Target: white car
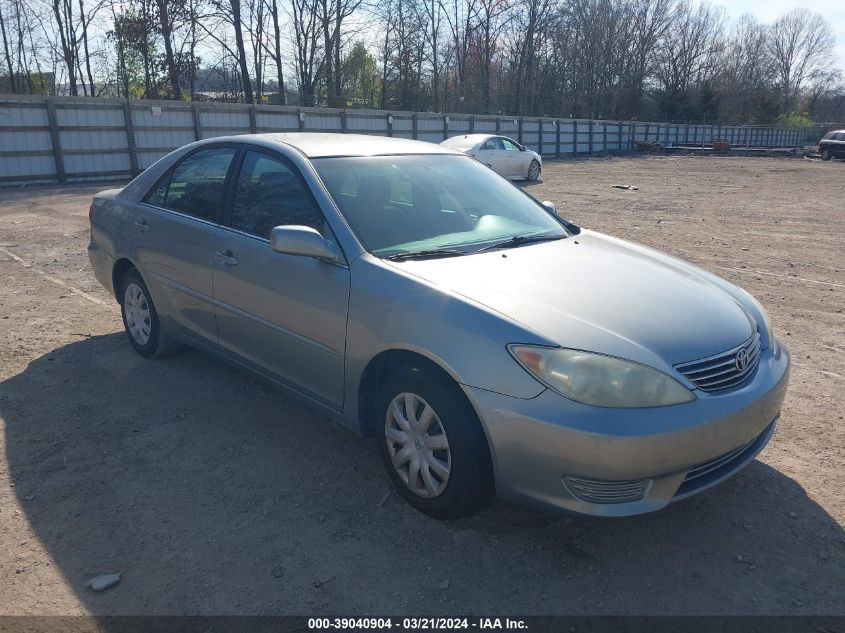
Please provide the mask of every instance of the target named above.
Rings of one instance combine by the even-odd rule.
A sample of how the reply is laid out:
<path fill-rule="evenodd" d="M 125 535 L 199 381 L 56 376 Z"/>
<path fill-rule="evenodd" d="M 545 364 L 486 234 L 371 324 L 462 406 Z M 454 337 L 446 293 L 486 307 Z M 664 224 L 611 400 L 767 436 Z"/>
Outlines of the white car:
<path fill-rule="evenodd" d="M 440 143 L 444 146 L 461 151 L 475 158 L 503 176 L 511 179 L 518 178 L 530 181 L 536 181 L 539 177 L 542 167 L 542 159 L 539 154 L 529 149 L 510 138 L 498 135 L 484 134 L 469 134 L 449 138 Z"/>

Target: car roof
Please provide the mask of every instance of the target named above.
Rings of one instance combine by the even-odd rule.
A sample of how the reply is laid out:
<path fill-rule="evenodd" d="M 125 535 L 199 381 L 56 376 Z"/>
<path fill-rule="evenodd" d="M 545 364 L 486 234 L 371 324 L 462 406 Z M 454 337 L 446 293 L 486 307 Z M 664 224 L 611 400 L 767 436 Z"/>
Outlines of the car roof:
<path fill-rule="evenodd" d="M 448 138 L 445 142 L 450 141 L 454 139 L 465 139 L 470 141 L 481 142 L 487 139 L 500 136 L 501 135 L 495 134 L 487 134 L 475 133 L 477 134 L 472 134 L 456 135 Z"/>
<path fill-rule="evenodd" d="M 265 133 L 251 135 L 247 138 L 273 143 L 281 143 L 294 147 L 309 158 L 416 154 L 459 154 L 460 152 L 432 143 L 402 138 L 354 134 L 330 133 Z M 233 137 L 239 140 L 247 140 L 243 137 Z"/>

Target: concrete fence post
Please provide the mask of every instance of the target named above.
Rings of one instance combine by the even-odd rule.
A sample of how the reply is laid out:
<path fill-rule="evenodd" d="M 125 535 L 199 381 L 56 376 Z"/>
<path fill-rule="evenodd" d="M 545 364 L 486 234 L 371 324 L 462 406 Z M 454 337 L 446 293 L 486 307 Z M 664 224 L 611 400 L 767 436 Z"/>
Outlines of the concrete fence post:
<path fill-rule="evenodd" d="M 471 116 L 470 114 L 469 125 L 469 133 L 473 133 L 474 132 L 475 124 L 475 116 L 473 113 Z"/>
<path fill-rule="evenodd" d="M 497 135 L 500 134 L 501 125 L 501 121 L 500 116 L 497 115 L 496 120 L 495 131 Z"/>
<path fill-rule="evenodd" d="M 129 156 L 130 170 L 133 177 L 138 175 L 139 168 L 134 129 L 131 106 L 128 100 L 124 104 L 123 108 L 125 123 L 125 127 L 127 139 L 127 147 Z"/>
<path fill-rule="evenodd" d="M 248 111 L 250 131 L 251 134 L 255 134 L 257 130 L 257 124 L 256 109 L 255 104 L 250 103 L 248 107 Z"/>
<path fill-rule="evenodd" d="M 590 120 L 588 124 L 589 125 L 588 132 L 588 141 L 589 145 L 588 154 L 591 155 L 593 154 L 593 150 L 594 128 L 594 121 Z"/>
<path fill-rule="evenodd" d="M 66 180 L 66 174 L 62 152 L 56 112 L 56 105 L 53 98 L 48 97 L 46 103 L 47 112 L 51 138 L 53 154 L 58 181 L 63 184 Z"/>
<path fill-rule="evenodd" d="M 393 137 L 393 117 L 390 113 L 386 113 L 385 117 L 387 128 L 387 133 L 389 137 Z"/>
<path fill-rule="evenodd" d="M 518 141 L 521 145 L 523 142 L 523 117 L 520 116 L 518 120 Z"/>
<path fill-rule="evenodd" d="M 542 157 L 544 147 L 543 142 L 544 134 L 543 136 L 544 128 L 544 119 L 540 117 L 539 122 L 538 138 L 539 146 L 539 153 Z"/>
<path fill-rule="evenodd" d="M 346 134 L 348 125 L 347 118 L 347 113 L 346 109 L 342 109 L 339 114 L 341 131 L 341 132 Z"/>
<path fill-rule="evenodd" d="M 443 117 L 443 138 L 445 141 L 448 137 L 449 132 L 448 127 L 449 119 L 448 115 L 444 114 Z"/>
<path fill-rule="evenodd" d="M 418 136 L 418 116 L 415 112 L 412 115 L 412 138 L 417 140 Z"/>
<path fill-rule="evenodd" d="M 557 158 L 561 156 L 561 131 L 560 133 L 561 121 L 556 119 L 555 123 L 556 131 L 555 130 L 556 138 L 556 150 L 555 154 Z"/>
<path fill-rule="evenodd" d="M 198 103 L 194 103 L 191 108 L 193 121 L 195 140 L 201 140 L 202 138 L 201 112 Z"/>
<path fill-rule="evenodd" d="M 573 155 L 578 153 L 578 119 L 573 120 Z"/>

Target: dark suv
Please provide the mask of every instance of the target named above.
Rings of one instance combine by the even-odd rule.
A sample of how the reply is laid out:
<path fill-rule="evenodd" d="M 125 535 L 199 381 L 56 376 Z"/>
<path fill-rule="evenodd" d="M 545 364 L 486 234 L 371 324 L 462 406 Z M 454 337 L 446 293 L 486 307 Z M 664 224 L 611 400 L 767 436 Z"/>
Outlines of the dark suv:
<path fill-rule="evenodd" d="M 845 158 L 845 130 L 835 130 L 827 133 L 819 142 L 819 151 L 823 160 L 827 161 L 833 158 Z"/>

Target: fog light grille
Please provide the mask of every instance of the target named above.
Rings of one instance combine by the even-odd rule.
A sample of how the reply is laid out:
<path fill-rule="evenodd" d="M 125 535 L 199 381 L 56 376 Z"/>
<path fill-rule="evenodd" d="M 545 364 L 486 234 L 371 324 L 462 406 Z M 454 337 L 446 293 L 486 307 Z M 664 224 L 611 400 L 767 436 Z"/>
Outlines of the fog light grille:
<path fill-rule="evenodd" d="M 641 500 L 645 495 L 651 482 L 651 479 L 620 481 L 597 480 L 565 476 L 563 481 L 572 494 L 579 499 L 588 503 L 607 504 L 613 504 L 633 502 Z"/>

